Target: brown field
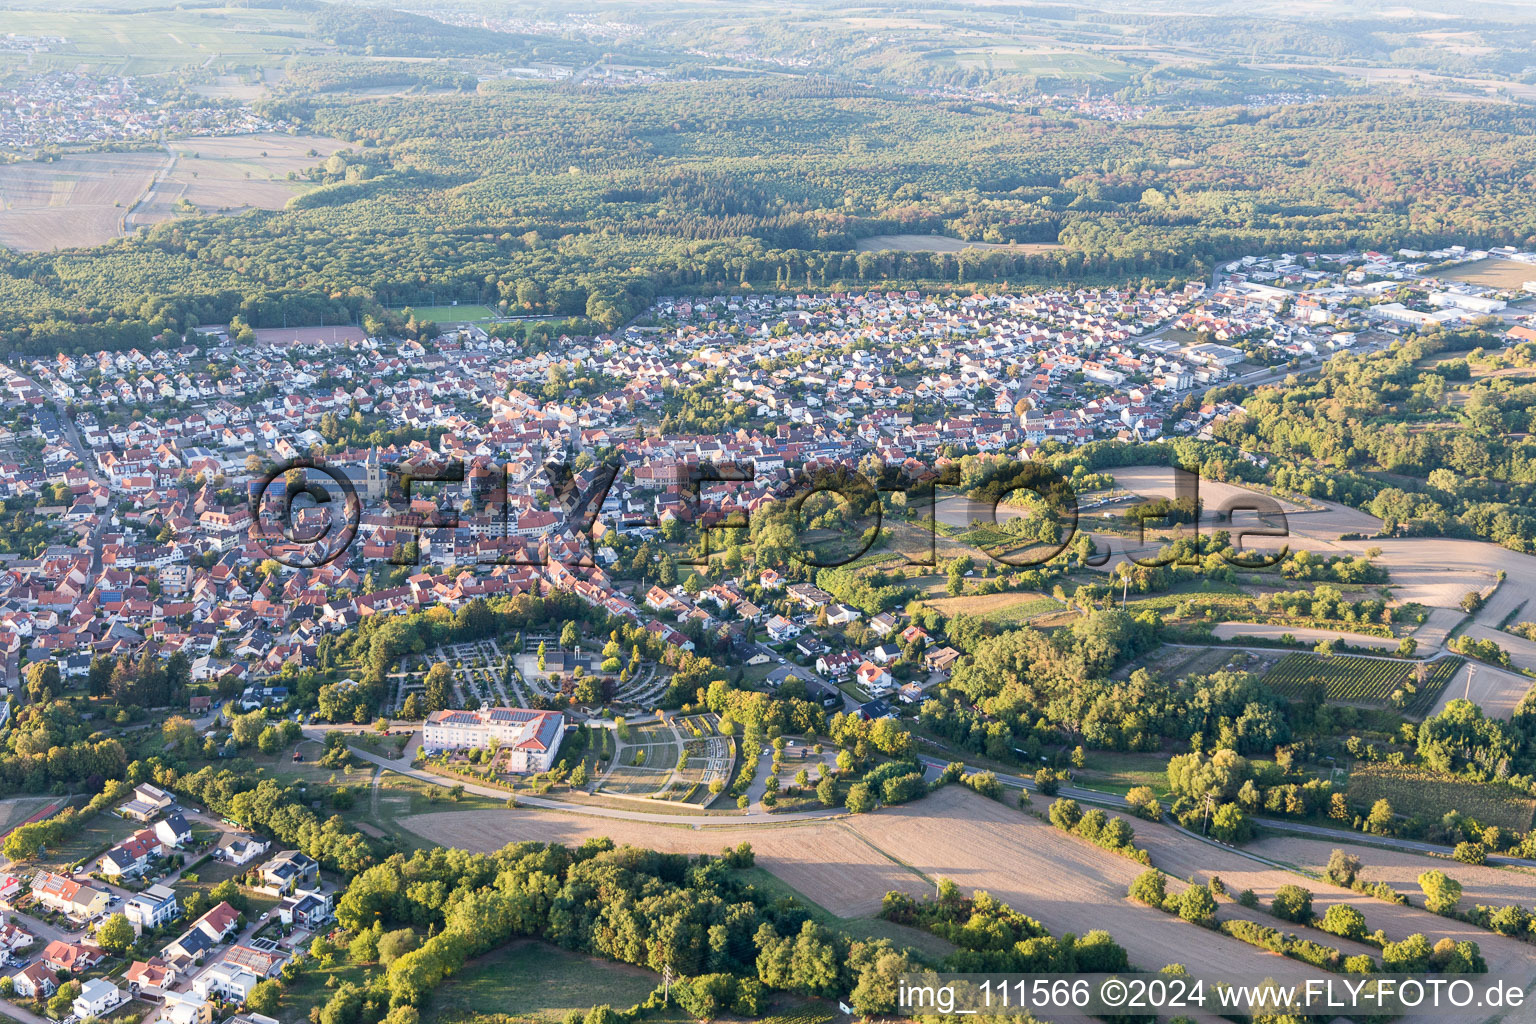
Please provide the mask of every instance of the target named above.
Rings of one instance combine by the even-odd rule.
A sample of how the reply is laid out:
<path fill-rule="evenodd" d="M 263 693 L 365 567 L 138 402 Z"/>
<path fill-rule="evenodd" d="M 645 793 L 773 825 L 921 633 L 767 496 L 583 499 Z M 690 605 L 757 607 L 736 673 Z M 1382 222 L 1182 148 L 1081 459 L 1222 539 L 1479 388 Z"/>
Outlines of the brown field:
<path fill-rule="evenodd" d="M 1361 846 L 1343 847 L 1359 857 L 1364 865 L 1362 875 L 1370 881 L 1384 881 L 1417 901 L 1422 899 L 1416 878 L 1424 871 L 1439 869 L 1463 885 L 1462 907 L 1468 908 L 1479 903 L 1494 906 L 1516 903 L 1529 906 L 1536 901 L 1536 870 L 1520 868 L 1468 865 L 1440 858 L 1400 851 Z M 1332 841 L 1287 836 L 1269 838 L 1250 844 L 1247 849 L 1266 857 L 1320 873 L 1326 865 L 1330 852 L 1340 845 Z"/>
<path fill-rule="evenodd" d="M 1194 841 L 1168 827 L 1137 822 L 1137 842 L 1150 852 L 1154 864 L 1172 877 L 1206 880 L 1213 874 L 1219 875 L 1231 893 L 1251 888 L 1266 905 L 1281 884 L 1300 884 L 1314 892 L 1313 908 L 1320 915 L 1333 903 L 1348 903 L 1363 913 L 1369 930 L 1384 929 L 1389 939 L 1400 940 L 1414 933 L 1423 933 L 1431 944 L 1444 937 L 1477 942 L 1488 965 L 1489 975 L 1526 987 L 1536 980 L 1536 958 L 1527 944 L 1480 929 L 1468 923 L 1435 915 L 1419 908 L 1394 905 L 1316 880 L 1303 880 L 1288 871 L 1268 868 L 1234 852 Z M 1321 933 L 1310 937 L 1330 945 L 1340 945 L 1334 937 Z M 1454 877 L 1459 877 L 1453 869 L 1463 866 L 1442 860 L 1440 866 Z M 1362 860 L 1371 865 L 1369 851 L 1361 850 Z M 1378 871 L 1367 871 L 1368 877 L 1378 877 Z"/>
<path fill-rule="evenodd" d="M 1153 970 L 1178 961 L 1196 972 L 1228 977 L 1258 970 L 1283 982 L 1324 976 L 1320 970 L 1262 952 L 1246 944 L 1129 900 L 1125 890 L 1144 866 L 1064 834 L 1046 822 L 955 786 L 924 800 L 852 819 L 851 825 L 866 839 L 929 875 L 949 878 L 966 890 L 983 889 L 1045 925 L 1055 935 L 1106 929 L 1127 952 L 1133 965 Z"/>
<path fill-rule="evenodd" d="M 191 138 L 171 142 L 175 161 L 162 150 L 119 153 L 80 153 L 49 162 L 30 161 L 0 166 L 0 244 L 27 252 L 100 244 L 133 229 L 175 217 L 178 201 L 184 198 L 202 212 L 232 212 L 253 208 L 278 209 L 305 186 L 287 180 L 288 171 L 302 172 L 343 147 L 340 141 L 327 138 L 265 134 L 241 136 Z"/>
<path fill-rule="evenodd" d="M 280 209 L 307 184 L 286 180 L 289 171 L 302 174 L 345 146 L 338 139 L 265 133 L 253 135 L 191 138 L 171 141 L 175 164 L 158 182 L 154 190 L 135 211 L 129 226 L 149 225 L 175 216 L 178 202 L 184 199 L 203 213 L 237 212 L 248 209 Z"/>
<path fill-rule="evenodd" d="M 1517 261 L 1494 258 L 1487 258 L 1435 272 L 1435 276 L 1445 279 L 1461 281 L 1502 289 L 1521 289 L 1526 281 L 1536 280 L 1536 265 Z"/>
<path fill-rule="evenodd" d="M 764 827 L 694 829 L 521 808 L 489 811 L 435 812 L 397 819 L 402 827 L 441 844 L 477 851 L 492 851 L 512 842 L 531 840 L 574 845 L 593 837 L 608 836 L 618 843 L 682 853 L 718 853 L 724 846 L 750 842 L 756 854 L 756 863 L 839 917 L 858 917 L 877 913 L 884 893 L 892 888 L 919 894 L 931 888 L 928 882 L 869 845 L 844 823 L 830 822 Z"/>
<path fill-rule="evenodd" d="M 79 154 L 48 162 L 25 162 L 0 166 L 0 243 L 14 249 L 33 251 L 94 245 L 121 235 L 124 216 L 168 159 L 163 151 Z"/>
<path fill-rule="evenodd" d="M 518 839 L 575 843 L 594 835 L 676 852 L 711 852 L 746 838 L 758 853 L 759 864 L 833 912 L 850 916 L 871 913 L 887 888 L 926 893 L 938 877 L 950 878 L 966 890 L 985 889 L 1058 934 L 1105 928 L 1127 951 L 1133 964 L 1153 970 L 1176 961 L 1203 975 L 1232 977 L 1256 971 L 1292 983 L 1325 976 L 1319 969 L 1271 954 L 1128 900 L 1124 892 L 1143 866 L 1062 833 L 1043 821 L 956 786 L 914 803 L 840 821 L 781 827 L 696 830 L 524 810 L 432 813 L 402 820 L 408 827 L 437 841 L 484 851 Z M 1478 941 L 1492 975 L 1525 986 L 1536 980 L 1536 960 L 1525 945 L 1419 909 L 1394 906 L 1308 880 L 1320 911 L 1332 902 L 1350 902 L 1394 940 L 1422 931 L 1432 942 L 1444 936 Z M 1302 880 L 1297 875 L 1254 862 L 1232 851 L 1205 845 L 1164 826 L 1137 821 L 1137 841 L 1173 880 L 1219 874 L 1232 892 L 1251 887 L 1266 901 L 1281 884 Z M 1318 932 L 1314 939 L 1353 952 L 1366 951 Z M 1224 900 L 1223 917 L 1254 916 Z"/>
<path fill-rule="evenodd" d="M 859 240 L 855 247 L 857 251 L 870 251 L 893 250 L 908 252 L 960 252 L 966 249 L 1009 249 L 1030 253 L 1037 253 L 1063 249 L 1062 245 L 1055 243 L 992 243 L 967 241 L 938 235 L 914 234 L 873 235 Z"/>

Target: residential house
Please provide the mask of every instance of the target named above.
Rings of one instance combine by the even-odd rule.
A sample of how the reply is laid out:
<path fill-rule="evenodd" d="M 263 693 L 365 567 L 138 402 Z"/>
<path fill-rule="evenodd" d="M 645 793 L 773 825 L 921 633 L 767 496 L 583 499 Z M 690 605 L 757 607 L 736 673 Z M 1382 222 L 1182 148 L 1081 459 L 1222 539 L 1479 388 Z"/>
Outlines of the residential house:
<path fill-rule="evenodd" d="M 199 974 L 192 982 L 192 990 L 196 995 L 206 998 L 215 998 L 223 1002 L 243 1003 L 253 989 L 262 979 L 252 972 L 236 964 L 221 961 Z"/>
<path fill-rule="evenodd" d="M 771 639 L 775 642 L 783 642 L 794 638 L 800 635 L 802 629 L 781 615 L 774 615 L 768 619 L 765 625 Z"/>
<path fill-rule="evenodd" d="M 280 852 L 260 868 L 265 887 L 283 894 L 295 888 L 306 889 L 314 888 L 318 882 L 318 863 L 307 855 L 294 849 Z"/>
<path fill-rule="evenodd" d="M 232 945 L 223 962 L 246 969 L 261 978 L 268 978 L 277 975 L 289 957 L 278 950 L 275 943 L 268 940 L 256 940 L 268 948 L 259 948 L 248 945 Z"/>
<path fill-rule="evenodd" d="M 161 854 L 161 844 L 154 829 L 143 829 L 109 850 L 99 858 L 98 867 L 102 874 L 114 878 L 133 878 L 142 875 L 153 859 Z"/>
<path fill-rule="evenodd" d="M 891 692 L 893 685 L 893 678 L 885 668 L 867 660 L 858 668 L 855 678 L 860 687 L 872 697 L 882 697 Z"/>
<path fill-rule="evenodd" d="M 101 949 L 61 940 L 52 940 L 44 949 L 42 960 L 56 971 L 66 971 L 73 974 L 79 974 L 93 967 L 107 956 Z"/>
<path fill-rule="evenodd" d="M 112 983 L 103 978 L 93 978 L 84 982 L 79 995 L 71 1002 L 74 1015 L 82 1020 L 94 1017 L 99 1019 L 124 1000 L 122 992 Z"/>
<path fill-rule="evenodd" d="M 165 791 L 148 783 L 142 783 L 135 788 L 133 800 L 118 808 L 119 813 L 137 820 L 147 822 L 174 803 L 173 797 Z"/>
<path fill-rule="evenodd" d="M 42 999 L 53 995 L 58 986 L 56 976 L 52 968 L 45 962 L 40 960 L 11 976 L 16 995 L 26 998 Z"/>
<path fill-rule="evenodd" d="M 76 920 L 85 920 L 95 916 L 108 907 L 111 896 L 109 892 L 76 882 L 64 876 L 41 870 L 33 877 L 32 890 L 38 902 L 47 908 Z"/>
<path fill-rule="evenodd" d="M 333 917 L 331 894 L 317 891 L 298 891 L 283 900 L 278 909 L 279 917 L 282 923 L 313 930 L 323 925 Z"/>
<path fill-rule="evenodd" d="M 244 837 L 231 840 L 228 844 L 215 850 L 214 856 L 236 866 L 246 864 L 270 849 L 271 841 L 255 837 Z"/>
<path fill-rule="evenodd" d="M 941 678 L 948 678 L 960 656 L 959 652 L 952 647 L 947 646 L 927 652 L 924 657 L 925 667 L 933 674 Z"/>
<path fill-rule="evenodd" d="M 221 902 L 199 918 L 180 936 L 161 950 L 162 956 L 170 962 L 179 966 L 198 961 L 217 944 L 238 928 L 240 914 L 226 902 Z"/>
<path fill-rule="evenodd" d="M 136 996 L 140 994 L 157 995 L 169 993 L 179 979 L 176 969 L 157 956 L 147 961 L 134 961 L 125 974 L 125 981 L 131 995 Z"/>
<path fill-rule="evenodd" d="M 171 1024 L 212 1024 L 215 1007 L 212 1001 L 194 994 L 166 991 L 159 1014 L 159 1020 Z M 237 1017 L 230 1020 L 241 1019 Z"/>
<path fill-rule="evenodd" d="M 174 812 L 155 824 L 154 832 L 161 845 L 167 848 L 180 849 L 189 845 L 192 839 L 192 829 L 180 812 Z"/>
<path fill-rule="evenodd" d="M 166 924 L 180 916 L 181 906 L 173 889 L 161 884 L 154 884 L 144 891 L 129 898 L 124 906 L 124 914 L 134 926 L 137 935 L 148 929 L 152 930 Z"/>

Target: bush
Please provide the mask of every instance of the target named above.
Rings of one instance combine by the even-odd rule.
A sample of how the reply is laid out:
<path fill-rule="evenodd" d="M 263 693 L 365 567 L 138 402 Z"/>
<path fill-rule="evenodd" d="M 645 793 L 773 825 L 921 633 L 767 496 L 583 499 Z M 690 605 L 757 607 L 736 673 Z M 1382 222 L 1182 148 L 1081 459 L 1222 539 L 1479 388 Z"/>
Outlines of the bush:
<path fill-rule="evenodd" d="M 1247 908 L 1257 908 L 1259 905 L 1259 899 L 1256 893 L 1250 888 L 1244 890 L 1238 895 L 1237 900 L 1239 904 Z"/>
<path fill-rule="evenodd" d="M 1163 808 L 1151 788 L 1146 786 L 1137 786 L 1128 791 L 1126 795 L 1126 800 L 1134 814 L 1147 820 L 1158 821 L 1162 818 Z"/>
<path fill-rule="evenodd" d="M 1331 852 L 1324 874 L 1325 880 L 1334 885 L 1344 888 L 1352 888 L 1361 868 L 1361 862 L 1359 857 L 1335 847 Z"/>
<path fill-rule="evenodd" d="M 1060 776 L 1050 768 L 1041 768 L 1034 774 L 1034 780 L 1036 787 L 1041 794 L 1048 796 L 1053 796 L 1058 792 L 1060 784 Z"/>
<path fill-rule="evenodd" d="M 1318 927 L 1322 930 L 1346 939 L 1357 941 L 1363 941 L 1367 934 L 1367 926 L 1363 915 L 1358 909 L 1346 904 L 1335 904 L 1328 907 Z"/>
<path fill-rule="evenodd" d="M 962 784 L 976 792 L 991 799 L 1001 799 L 1003 794 L 1003 787 L 993 772 L 984 771 L 963 776 L 961 780 Z"/>
<path fill-rule="evenodd" d="M 1453 858 L 1460 862 L 1473 865 L 1481 865 L 1486 863 L 1487 851 L 1481 843 L 1467 842 L 1461 842 L 1454 847 Z"/>
<path fill-rule="evenodd" d="M 1377 968 L 1375 960 L 1367 954 L 1357 954 L 1346 957 L 1342 963 L 1342 969 L 1344 973 L 1357 974 L 1366 974 L 1375 973 Z"/>
<path fill-rule="evenodd" d="M 865 813 L 874 809 L 875 801 L 873 793 L 869 784 L 864 782 L 859 782 L 850 787 L 846 801 L 846 806 L 849 811 L 856 814 Z"/>
<path fill-rule="evenodd" d="M 1279 886 L 1271 903 L 1270 912 L 1281 919 L 1302 924 L 1308 923 L 1313 918 L 1312 905 L 1312 893 L 1303 887 L 1292 884 Z"/>
<path fill-rule="evenodd" d="M 1191 885 L 1179 898 L 1178 912 L 1180 917 L 1187 921 L 1209 927 L 1214 923 L 1218 903 L 1208 887 L 1201 885 Z"/>
<path fill-rule="evenodd" d="M 1448 916 L 1453 915 L 1462 895 L 1462 888 L 1460 884 L 1436 869 L 1421 873 L 1417 880 L 1425 898 L 1425 908 L 1434 913 Z"/>
<path fill-rule="evenodd" d="M 1150 906 L 1161 908 L 1166 900 L 1166 876 L 1158 869 L 1149 869 L 1136 876 L 1128 890 L 1128 897 Z"/>
<path fill-rule="evenodd" d="M 1049 818 L 1052 824 L 1065 831 L 1072 831 L 1083 818 L 1083 812 L 1077 801 L 1069 798 L 1062 798 L 1053 802 L 1049 810 Z"/>

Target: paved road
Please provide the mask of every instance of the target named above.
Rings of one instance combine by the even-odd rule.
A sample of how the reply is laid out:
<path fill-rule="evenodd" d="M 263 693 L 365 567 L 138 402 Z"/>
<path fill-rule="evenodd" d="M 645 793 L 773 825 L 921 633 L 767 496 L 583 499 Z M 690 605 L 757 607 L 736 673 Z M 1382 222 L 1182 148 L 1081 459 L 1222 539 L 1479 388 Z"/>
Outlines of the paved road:
<path fill-rule="evenodd" d="M 110 488 L 110 483 L 100 472 L 95 462 L 94 454 L 84 443 L 72 418 L 67 415 L 64 402 L 51 398 L 53 409 L 65 438 L 82 464 L 84 471 L 92 481 Z M 110 507 L 97 516 L 96 524 L 90 536 L 91 563 L 90 572 L 93 578 L 101 571 L 102 536 L 112 513 Z M 28 381 L 42 394 L 52 396 L 51 390 L 43 388 L 36 380 L 16 369 L 17 375 Z"/>

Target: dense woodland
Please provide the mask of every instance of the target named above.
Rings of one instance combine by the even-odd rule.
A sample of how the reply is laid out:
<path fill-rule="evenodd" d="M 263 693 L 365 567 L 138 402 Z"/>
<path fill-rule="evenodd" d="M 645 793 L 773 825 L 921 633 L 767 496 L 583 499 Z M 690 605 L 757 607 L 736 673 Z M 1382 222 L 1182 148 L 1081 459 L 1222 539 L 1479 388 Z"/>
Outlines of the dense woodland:
<path fill-rule="evenodd" d="M 589 316 L 607 328 L 627 320 L 656 294 L 740 289 L 849 287 L 891 281 L 954 285 L 1204 277 L 1214 260 L 1239 253 L 1348 246 L 1533 243 L 1536 217 L 1525 197 L 1536 163 L 1536 115 L 1522 107 L 1358 98 L 1258 111 L 1236 108 L 1166 112 L 1124 125 L 986 106 L 938 103 L 818 77 L 705 80 L 614 90 L 508 80 L 465 91 L 459 78 L 442 79 L 443 91 L 379 97 L 323 91 L 326 77 L 301 64 L 298 79 L 315 87 L 263 100 L 264 109 L 354 145 L 311 171 L 316 186 L 281 211 L 176 219 L 123 242 L 88 251 L 0 256 L 0 354 L 142 345 L 160 331 L 241 318 L 255 326 L 352 320 L 381 308 L 448 299 L 492 303 L 510 311 Z M 940 232 L 983 241 L 1062 244 L 1055 251 L 970 250 L 960 253 L 855 252 L 860 237 L 890 232 Z M 345 81 L 348 64 L 324 73 Z"/>

